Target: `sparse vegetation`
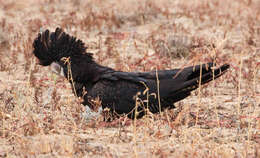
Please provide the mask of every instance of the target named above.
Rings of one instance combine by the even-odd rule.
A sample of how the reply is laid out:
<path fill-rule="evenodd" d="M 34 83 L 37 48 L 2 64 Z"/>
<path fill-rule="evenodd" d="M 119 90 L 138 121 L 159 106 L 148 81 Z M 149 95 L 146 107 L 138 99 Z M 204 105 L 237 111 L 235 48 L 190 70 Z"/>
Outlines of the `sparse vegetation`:
<path fill-rule="evenodd" d="M 61 1 L 57 0 L 44 0 L 38 1 L 28 0 L 12 1 L 14 0 L 0 1 L 0 149 L 0 157 L 169 157 L 239 157 L 260 158 L 260 2 L 256 0 L 242 0 L 226 1 L 222 0 L 180 1 L 163 0 L 159 1 L 139 0 L 112 0 L 108 1 L 92 0 Z M 178 108 L 164 112 L 160 115 L 149 115 L 142 119 L 133 121 L 123 118 L 113 122 L 104 122 L 101 116 L 86 119 L 85 108 L 73 94 L 69 83 L 63 78 L 51 73 L 48 69 L 37 65 L 37 61 L 32 52 L 32 42 L 40 30 L 47 28 L 53 31 L 58 25 L 69 33 L 81 39 L 88 45 L 88 51 L 94 53 L 95 60 L 104 65 L 109 66 L 118 70 L 129 71 L 144 71 L 182 67 L 215 60 L 217 64 L 230 63 L 232 69 L 219 79 L 198 90 L 190 97 L 178 103 Z"/>

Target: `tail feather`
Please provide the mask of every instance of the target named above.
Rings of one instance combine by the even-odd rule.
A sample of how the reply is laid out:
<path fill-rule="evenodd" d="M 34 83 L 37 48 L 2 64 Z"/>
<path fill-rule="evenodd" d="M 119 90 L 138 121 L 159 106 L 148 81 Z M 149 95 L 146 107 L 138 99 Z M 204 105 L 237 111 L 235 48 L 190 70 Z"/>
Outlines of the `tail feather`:
<path fill-rule="evenodd" d="M 182 85 L 183 87 L 182 91 L 186 89 L 186 90 L 191 91 L 197 88 L 198 88 L 201 79 L 201 85 L 209 82 L 213 80 L 214 79 L 219 78 L 229 67 L 229 65 L 228 64 L 224 64 L 219 68 L 215 69 L 211 69 L 212 67 L 209 68 L 207 72 L 202 72 L 202 74 L 200 77 L 200 71 L 195 74 L 193 74 L 191 75 L 196 77 L 191 78 L 189 75 L 189 79 Z"/>
<path fill-rule="evenodd" d="M 170 93 L 174 96 L 170 96 L 176 99 L 173 101 L 178 101 L 186 97 L 190 94 L 190 92 L 198 88 L 200 84 L 202 85 L 211 81 L 214 79 L 218 78 L 226 72 L 226 71 L 230 66 L 227 64 L 225 64 L 215 69 L 213 64 L 211 63 L 207 63 L 209 64 L 197 65 L 193 70 L 192 67 L 189 67 L 183 70 L 184 71 L 179 73 L 181 73 L 180 76 L 183 80 L 184 76 L 186 79 L 181 81 L 181 79 L 178 84 L 174 84 L 172 88 L 171 86 L 171 91 Z M 202 67 L 201 74 L 200 71 L 200 67 Z M 176 79 L 178 80 L 178 76 Z M 175 82 L 174 79 L 173 82 Z M 201 79 L 201 84 L 200 82 Z"/>

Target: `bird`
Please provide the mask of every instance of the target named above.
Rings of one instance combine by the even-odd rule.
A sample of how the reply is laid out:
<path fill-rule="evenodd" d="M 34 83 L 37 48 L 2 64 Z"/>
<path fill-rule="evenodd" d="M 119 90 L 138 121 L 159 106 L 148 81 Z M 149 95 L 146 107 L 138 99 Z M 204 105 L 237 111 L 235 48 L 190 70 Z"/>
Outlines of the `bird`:
<path fill-rule="evenodd" d="M 50 66 L 53 71 L 58 74 L 67 78 L 70 83 L 75 96 L 82 98 L 82 104 L 94 110 L 96 104 L 104 110 L 108 111 L 109 116 L 115 118 L 124 115 L 132 119 L 141 118 L 148 113 L 157 114 L 167 109 L 171 109 L 175 108 L 174 102 L 175 103 L 189 96 L 193 90 L 197 89 L 201 85 L 205 84 L 221 76 L 229 69 L 230 65 L 228 64 L 224 64 L 218 67 L 212 62 L 177 69 L 152 71 L 148 72 L 128 72 L 118 71 L 109 67 L 103 66 L 94 61 L 93 53 L 87 52 L 87 48 L 82 40 L 79 39 L 64 32 L 62 28 L 57 27 L 54 32 L 50 32 L 48 29 L 38 34 L 33 43 L 33 53 L 39 61 L 39 65 L 46 66 Z"/>

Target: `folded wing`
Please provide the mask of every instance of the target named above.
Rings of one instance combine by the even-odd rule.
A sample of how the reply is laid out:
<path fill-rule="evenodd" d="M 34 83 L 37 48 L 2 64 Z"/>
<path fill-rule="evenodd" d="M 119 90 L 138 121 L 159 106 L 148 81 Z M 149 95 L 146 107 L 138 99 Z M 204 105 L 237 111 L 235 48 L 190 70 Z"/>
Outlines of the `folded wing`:
<path fill-rule="evenodd" d="M 199 87 L 200 81 L 202 85 L 203 84 L 210 82 L 210 81 L 219 77 L 229 68 L 229 64 L 225 64 L 217 68 L 216 69 L 213 63 L 209 63 L 205 64 L 192 66 L 181 69 L 164 70 L 147 72 L 121 72 L 117 71 L 106 73 L 101 76 L 101 79 L 106 79 L 116 81 L 121 80 L 125 80 L 131 82 L 138 83 L 142 82 L 148 85 L 152 92 L 158 92 L 157 77 L 159 80 L 159 89 L 161 98 L 167 99 L 173 102 L 175 102 L 185 98 L 185 97 L 189 96 L 191 91 Z"/>

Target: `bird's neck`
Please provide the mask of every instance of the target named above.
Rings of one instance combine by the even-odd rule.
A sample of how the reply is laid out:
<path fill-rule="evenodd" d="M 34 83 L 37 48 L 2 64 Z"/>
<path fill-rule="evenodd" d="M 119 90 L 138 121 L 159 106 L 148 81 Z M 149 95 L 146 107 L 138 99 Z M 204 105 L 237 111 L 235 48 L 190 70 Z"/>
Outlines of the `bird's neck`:
<path fill-rule="evenodd" d="M 82 63 L 77 63 L 73 65 L 72 70 L 73 77 L 74 81 L 76 81 L 82 83 L 93 83 L 98 81 L 100 77 L 100 76 L 109 71 L 113 71 L 113 69 L 106 67 L 103 66 L 95 62 L 86 62 Z"/>

